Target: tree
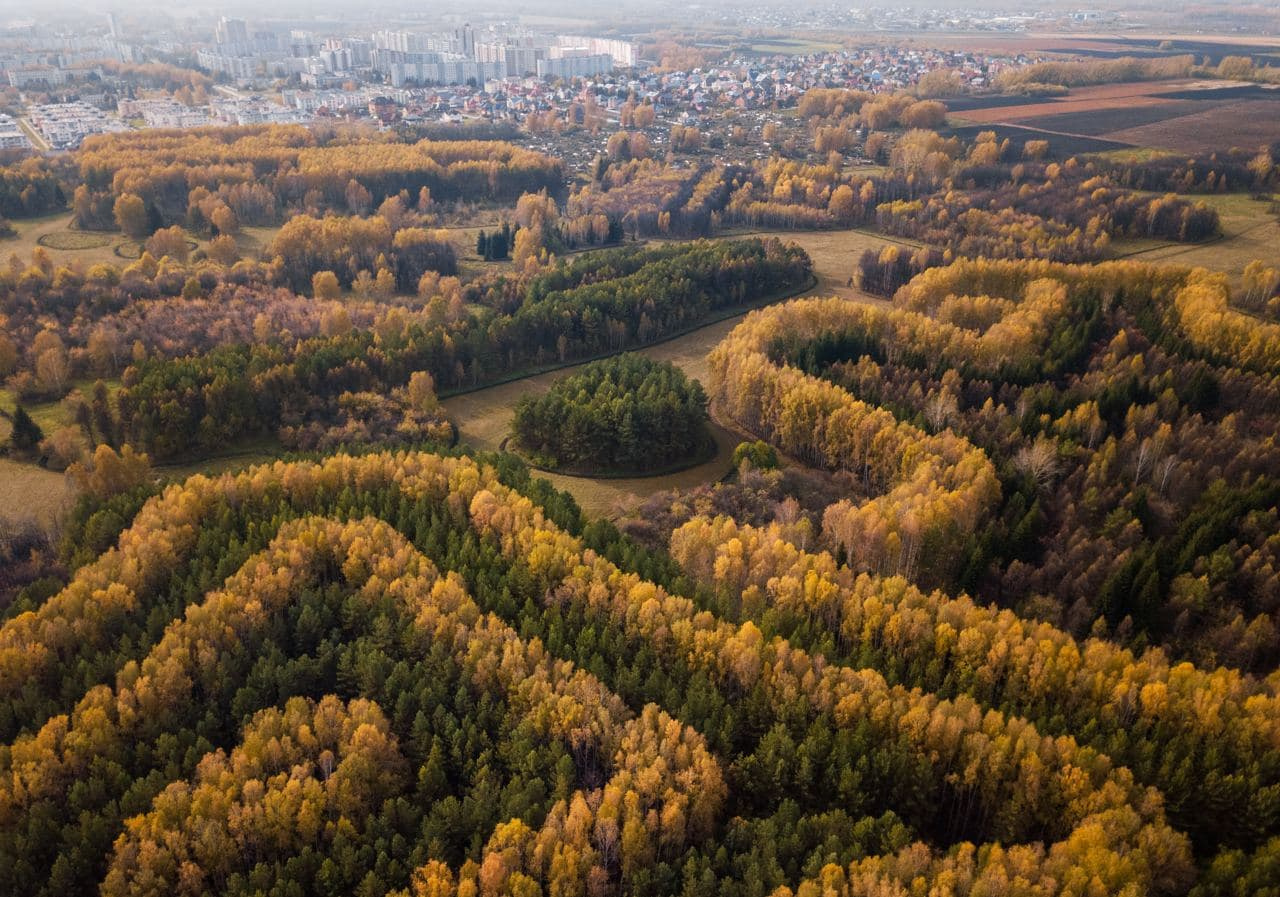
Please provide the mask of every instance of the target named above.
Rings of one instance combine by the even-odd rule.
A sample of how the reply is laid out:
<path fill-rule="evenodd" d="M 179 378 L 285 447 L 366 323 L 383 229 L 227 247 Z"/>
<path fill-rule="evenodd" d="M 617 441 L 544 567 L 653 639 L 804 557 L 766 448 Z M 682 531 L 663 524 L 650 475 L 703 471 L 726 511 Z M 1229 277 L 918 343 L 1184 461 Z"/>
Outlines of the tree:
<path fill-rule="evenodd" d="M 1037 161 L 1046 158 L 1048 154 L 1050 146 L 1048 140 L 1027 140 L 1023 147 L 1023 157 L 1029 160 Z"/>
<path fill-rule="evenodd" d="M 757 440 L 750 442 L 742 442 L 735 447 L 732 459 L 732 463 L 736 469 L 747 463 L 752 469 L 761 470 L 768 470 L 778 467 L 779 461 L 777 451 L 770 445 L 762 440 Z"/>
<path fill-rule="evenodd" d="M 40 443 L 40 450 L 45 459 L 45 463 L 54 470 L 62 470 L 80 461 L 85 451 L 82 441 L 82 434 L 76 426 L 64 426 L 59 428 Z"/>
<path fill-rule="evenodd" d="M 7 334 L 0 333 L 0 377 L 6 377 L 16 369 L 18 361 L 17 347 Z"/>
<path fill-rule="evenodd" d="M 37 356 L 35 368 L 37 377 L 41 387 L 46 393 L 58 396 L 62 395 L 66 387 L 70 373 L 70 369 L 67 352 L 58 345 L 45 350 Z"/>
<path fill-rule="evenodd" d="M 411 407 L 423 413 L 433 413 L 439 408 L 439 402 L 436 396 L 434 381 L 430 373 L 425 371 L 417 371 L 411 375 L 408 384 L 408 396 Z"/>
<path fill-rule="evenodd" d="M 235 214 L 226 204 L 219 204 L 213 211 L 210 218 L 212 224 L 219 236 L 230 236 L 239 232 L 240 224 Z"/>
<path fill-rule="evenodd" d="M 44 438 L 43 431 L 20 404 L 15 410 L 12 419 L 12 430 L 10 436 L 10 443 L 15 450 L 24 454 L 29 454 L 35 451 Z"/>
<path fill-rule="evenodd" d="M 118 371 L 123 355 L 124 348 L 118 331 L 100 323 L 90 335 L 86 348 L 95 373 L 104 376 L 114 375 Z"/>
<path fill-rule="evenodd" d="M 131 193 L 123 193 L 116 199 L 113 210 L 114 217 L 117 227 L 128 235 L 137 238 L 145 236 L 150 232 L 149 219 L 145 204 L 141 197 Z"/>
<path fill-rule="evenodd" d="M 208 257 L 219 264 L 229 267 L 239 260 L 240 256 L 239 250 L 234 237 L 224 233 L 211 239 L 205 252 Z"/>
<path fill-rule="evenodd" d="M 544 249 L 543 234 L 541 228 L 521 227 L 516 233 L 514 251 L 512 255 L 514 261 L 519 265 L 529 259 L 538 259 Z"/>
<path fill-rule="evenodd" d="M 341 288 L 337 276 L 331 271 L 318 271 L 312 277 L 312 294 L 315 299 L 331 300 L 336 299 L 341 295 Z"/>

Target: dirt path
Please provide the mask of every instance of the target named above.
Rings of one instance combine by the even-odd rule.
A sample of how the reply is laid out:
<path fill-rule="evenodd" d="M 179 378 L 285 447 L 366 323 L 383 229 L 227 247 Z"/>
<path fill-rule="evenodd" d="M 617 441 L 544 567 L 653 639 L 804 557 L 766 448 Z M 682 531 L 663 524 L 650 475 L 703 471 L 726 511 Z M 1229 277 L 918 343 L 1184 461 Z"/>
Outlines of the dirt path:
<path fill-rule="evenodd" d="M 654 477 L 609 479 L 542 474 L 556 486 L 571 493 L 590 516 L 608 515 L 618 507 L 663 490 L 690 488 L 720 479 L 730 471 L 732 450 L 747 437 L 723 425 L 714 415 L 709 427 L 717 443 L 717 455 L 703 464 L 672 474 Z M 554 381 L 583 367 L 575 365 L 451 397 L 441 402 L 449 417 L 457 424 L 461 443 L 485 450 L 498 450 L 509 431 L 515 404 L 523 394 L 544 394 Z M 830 232 L 774 235 L 801 242 L 813 257 L 817 284 L 803 295 L 836 295 L 876 303 L 883 302 L 845 285 L 849 273 L 862 249 L 889 243 L 856 232 L 836 231 Z M 690 377 L 706 383 L 709 376 L 708 354 L 745 316 L 747 312 L 712 323 L 671 340 L 639 351 L 650 358 L 674 363 Z"/>
<path fill-rule="evenodd" d="M 744 437 L 713 421 L 708 425 L 718 447 L 715 456 L 705 463 L 676 473 L 654 477 L 626 478 L 591 478 L 540 472 L 557 487 L 570 492 L 590 516 L 606 515 L 620 505 L 662 490 L 692 487 L 719 479 L 730 471 L 732 450 Z M 480 449 L 497 451 L 509 432 L 514 406 L 523 394 L 544 394 L 556 380 L 571 374 L 584 365 L 576 365 L 471 392 L 444 400 L 442 404 L 450 418 L 458 425 L 461 442 Z M 709 374 L 707 354 L 745 315 L 740 315 L 713 323 L 664 343 L 638 351 L 651 358 L 671 362 L 695 379 L 705 381 Z"/>

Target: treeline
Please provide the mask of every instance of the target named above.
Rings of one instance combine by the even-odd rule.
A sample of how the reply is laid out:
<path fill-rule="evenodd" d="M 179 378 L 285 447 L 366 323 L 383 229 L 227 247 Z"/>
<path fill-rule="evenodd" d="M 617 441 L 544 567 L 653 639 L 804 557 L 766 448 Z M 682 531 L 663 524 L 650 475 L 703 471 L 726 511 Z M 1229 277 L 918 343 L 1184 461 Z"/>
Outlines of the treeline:
<path fill-rule="evenodd" d="M 1075 87 L 1138 81 L 1158 81 L 1202 77 L 1277 83 L 1277 75 L 1271 65 L 1257 66 L 1249 55 L 1226 55 L 1214 66 L 1207 59 L 1199 66 L 1193 53 L 1153 58 L 1123 56 L 1112 59 L 1099 59 L 1080 61 L 1047 61 L 1005 70 L 996 77 L 994 85 L 1008 93 L 1035 92 L 1047 86 L 1060 87 Z"/>
<path fill-rule="evenodd" d="M 1185 193 L 1216 193 L 1245 192 L 1264 194 L 1275 190 L 1280 184 L 1280 167 L 1275 163 L 1280 154 L 1280 144 L 1259 148 L 1227 148 L 1222 151 L 1186 157 L 1164 154 L 1149 159 L 1100 162 L 1094 163 L 1119 185 L 1137 190 Z"/>
<path fill-rule="evenodd" d="M 711 440 L 706 428 L 706 397 L 698 381 L 689 381 L 675 365 L 628 353 L 587 365 L 581 372 L 557 381 L 546 394 L 523 397 L 516 407 L 512 427 L 518 446 L 529 452 L 538 464 L 574 470 L 640 472 L 657 470 L 692 459 L 707 449 Z"/>
<path fill-rule="evenodd" d="M 7 218 L 26 218 L 49 214 L 66 208 L 69 194 L 67 186 L 70 175 L 69 164 L 63 158 L 53 159 L 40 156 L 30 155 L 0 166 L 0 214 Z"/>
<path fill-rule="evenodd" d="M 1013 93 L 1040 85 L 1054 85 L 1074 87 L 1111 83 L 1167 80 L 1190 77 L 1196 66 L 1195 56 L 1189 54 L 1157 58 L 1124 57 L 1082 61 L 1048 61 L 1006 69 L 996 76 L 994 83 L 997 88 Z"/>
<path fill-rule="evenodd" d="M 120 202 L 140 209 L 147 232 L 187 220 L 193 208 L 212 195 L 243 223 L 274 224 L 282 214 L 346 211 L 361 215 L 404 190 L 416 197 L 423 189 L 439 201 L 486 199 L 508 203 L 523 193 L 560 188 L 561 162 L 505 142 L 484 140 L 396 142 L 392 136 L 357 129 L 326 131 L 295 126 L 251 126 L 247 127 L 145 132 L 91 137 L 78 154 L 81 180 L 73 201 L 76 223 L 85 228 L 111 228 L 116 222 Z"/>
<path fill-rule="evenodd" d="M 246 435 L 307 426 L 314 420 L 330 421 L 343 396 L 394 391 L 420 370 L 431 377 L 433 388 L 462 389 L 528 367 L 589 357 L 643 345 L 690 326 L 723 309 L 748 305 L 766 296 L 801 287 L 810 275 L 810 262 L 802 250 L 770 239 L 715 243 L 699 242 L 664 247 L 609 250 L 558 263 L 547 273 L 506 286 L 523 296 L 511 313 L 490 310 L 478 315 L 449 311 L 443 299 L 430 301 L 421 311 L 387 313 L 369 330 L 347 329 L 294 342 L 271 341 L 221 347 L 200 356 L 146 359 L 125 372 L 125 385 L 115 397 L 115 419 L 110 428 L 119 442 L 128 442 L 160 458 L 215 448 Z"/>

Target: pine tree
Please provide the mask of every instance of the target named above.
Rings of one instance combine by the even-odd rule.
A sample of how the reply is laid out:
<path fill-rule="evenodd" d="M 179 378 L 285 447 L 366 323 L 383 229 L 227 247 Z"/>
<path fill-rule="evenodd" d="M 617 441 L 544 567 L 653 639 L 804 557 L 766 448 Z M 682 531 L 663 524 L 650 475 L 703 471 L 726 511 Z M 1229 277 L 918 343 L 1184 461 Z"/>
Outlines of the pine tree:
<path fill-rule="evenodd" d="M 43 431 L 23 407 L 17 406 L 12 419 L 12 429 L 10 441 L 14 449 L 24 453 L 34 452 L 44 437 Z"/>

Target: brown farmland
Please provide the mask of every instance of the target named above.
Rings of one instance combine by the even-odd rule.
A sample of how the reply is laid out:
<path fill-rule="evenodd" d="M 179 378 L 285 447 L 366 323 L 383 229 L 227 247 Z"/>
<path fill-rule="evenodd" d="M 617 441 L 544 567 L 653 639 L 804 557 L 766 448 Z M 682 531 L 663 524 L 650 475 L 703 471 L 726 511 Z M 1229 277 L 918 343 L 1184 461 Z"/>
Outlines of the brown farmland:
<path fill-rule="evenodd" d="M 958 115 L 970 123 L 992 123 L 1015 122 L 1062 114 L 1115 109 L 1121 110 L 1144 106 L 1171 105 L 1173 101 L 1156 95 L 1183 88 L 1195 82 L 1179 81 L 1148 82 L 1104 85 L 1072 89 L 1068 95 L 1056 98 L 1028 99 L 1026 104 L 967 110 Z"/>
<path fill-rule="evenodd" d="M 1252 100 L 1213 106 L 1191 114 L 1130 128 L 1113 131 L 1107 137 L 1129 143 L 1191 153 L 1209 152 L 1233 147 L 1252 148 L 1280 140 L 1280 99 L 1274 100 Z"/>

